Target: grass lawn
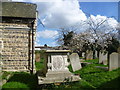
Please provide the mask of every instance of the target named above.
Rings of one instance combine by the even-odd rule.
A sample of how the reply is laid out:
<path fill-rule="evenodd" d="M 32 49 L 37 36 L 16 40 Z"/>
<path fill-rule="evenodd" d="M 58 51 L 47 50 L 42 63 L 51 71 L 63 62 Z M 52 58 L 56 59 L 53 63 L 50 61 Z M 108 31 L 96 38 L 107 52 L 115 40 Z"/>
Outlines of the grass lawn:
<path fill-rule="evenodd" d="M 33 89 L 37 87 L 37 79 L 36 75 L 32 75 L 28 73 L 24 72 L 13 72 L 13 76 L 9 78 L 9 79 L 6 84 L 5 83 L 2 87 L 3 90 L 7 88 L 20 88 Z"/>
<path fill-rule="evenodd" d="M 82 69 L 75 72 L 73 72 L 71 66 L 69 66 L 69 70 L 75 74 L 79 74 L 81 78 L 81 80 L 77 82 L 70 82 L 62 83 L 59 85 L 50 84 L 48 85 L 37 85 L 37 79 L 36 75 L 32 75 L 28 73 L 22 72 L 17 72 L 13 73 L 13 75 L 8 81 L 6 84 L 4 84 L 2 88 L 4 89 L 9 88 L 24 88 L 33 90 L 38 88 L 39 89 L 45 89 L 60 88 L 58 89 L 70 88 L 74 90 L 75 88 L 79 88 L 81 90 L 92 89 L 96 89 L 111 88 L 120 89 L 120 86 L 118 85 L 120 82 L 120 68 L 112 71 L 107 71 L 103 69 L 97 68 L 95 68 L 97 60 L 93 60 L 93 63 L 94 64 L 90 64 L 83 67 Z M 37 70 L 38 70 L 42 68 L 43 68 L 43 63 L 41 60 L 41 63 L 36 63 L 36 66 Z M 92 60 L 90 61 L 91 63 L 92 61 Z"/>
<path fill-rule="evenodd" d="M 98 64 L 99 60 L 98 62 L 98 59 L 94 59 L 92 60 L 85 60 L 82 62 L 86 62 L 94 64 L 97 66 L 106 67 L 108 67 L 108 65 Z"/>
<path fill-rule="evenodd" d="M 44 68 L 44 59 L 41 59 L 40 62 L 35 62 L 36 70 L 37 71 Z"/>

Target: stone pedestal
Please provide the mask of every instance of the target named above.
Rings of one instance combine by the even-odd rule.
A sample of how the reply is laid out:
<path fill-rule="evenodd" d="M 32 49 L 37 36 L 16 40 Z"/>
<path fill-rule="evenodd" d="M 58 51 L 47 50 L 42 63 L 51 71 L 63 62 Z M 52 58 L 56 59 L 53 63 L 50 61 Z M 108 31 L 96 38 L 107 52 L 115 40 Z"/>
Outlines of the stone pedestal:
<path fill-rule="evenodd" d="M 38 76 L 38 84 L 45 84 L 54 83 L 58 83 L 70 81 L 76 81 L 80 80 L 80 77 L 71 73 L 67 67 L 69 64 L 67 60 L 68 59 L 67 54 L 67 53 L 71 51 L 68 50 L 48 50 L 46 51 L 47 55 L 48 59 L 47 58 L 46 65 L 46 70 L 47 72 L 45 77 Z"/>

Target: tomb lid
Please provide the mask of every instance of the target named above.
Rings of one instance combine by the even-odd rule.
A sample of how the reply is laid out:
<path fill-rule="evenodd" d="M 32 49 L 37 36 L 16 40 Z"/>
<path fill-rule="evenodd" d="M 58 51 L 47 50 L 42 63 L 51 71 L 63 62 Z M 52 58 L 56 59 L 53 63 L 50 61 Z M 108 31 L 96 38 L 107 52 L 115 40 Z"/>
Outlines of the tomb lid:
<path fill-rule="evenodd" d="M 66 53 L 71 52 L 71 50 L 46 50 L 47 53 Z"/>
<path fill-rule="evenodd" d="M 0 14 L 0 16 L 5 17 L 13 17 L 28 18 L 36 18 L 36 11 L 37 5 L 36 4 L 21 2 L 1 2 L 2 4 L 2 14 Z"/>

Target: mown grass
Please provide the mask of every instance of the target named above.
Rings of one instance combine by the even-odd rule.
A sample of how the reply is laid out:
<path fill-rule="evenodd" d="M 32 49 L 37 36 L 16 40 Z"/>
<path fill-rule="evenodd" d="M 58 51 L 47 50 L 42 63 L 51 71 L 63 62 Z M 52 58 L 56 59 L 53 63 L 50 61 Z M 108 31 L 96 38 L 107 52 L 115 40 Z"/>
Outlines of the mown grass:
<path fill-rule="evenodd" d="M 96 64 L 98 63 L 98 59 L 94 59 L 92 60 L 85 60 L 82 62 L 86 62 Z"/>
<path fill-rule="evenodd" d="M 89 65 L 85 67 L 84 67 L 80 70 L 73 73 L 79 73 L 82 79 L 87 81 L 88 82 L 93 86 L 97 88 L 101 86 L 101 85 L 111 81 L 119 77 L 120 75 L 120 69 L 119 69 L 112 71 L 107 71 L 99 68 L 95 68 L 95 65 Z"/>
<path fill-rule="evenodd" d="M 41 62 L 35 62 L 36 70 L 37 71 L 44 68 L 44 59 L 43 58 L 39 61 Z"/>
<path fill-rule="evenodd" d="M 109 66 L 107 65 L 99 64 L 98 65 L 99 59 L 94 59 L 92 60 L 85 60 L 82 62 L 87 62 L 93 64 L 97 65 L 95 66 L 107 67 Z"/>
<path fill-rule="evenodd" d="M 20 88 L 33 89 L 37 87 L 37 79 L 36 75 L 32 75 L 28 73 L 24 72 L 13 72 L 13 76 L 8 80 L 6 84 L 5 83 L 2 87 L 3 90 L 7 88 Z"/>
<path fill-rule="evenodd" d="M 93 64 L 85 65 L 87 66 L 82 67 L 82 69 L 75 72 L 72 71 L 72 67 L 70 66 L 69 65 L 69 70 L 75 74 L 79 74 L 81 78 L 81 80 L 77 82 L 70 82 L 62 83 L 59 85 L 50 84 L 48 85 L 38 85 L 37 82 L 37 77 L 36 75 L 32 75 L 28 73 L 23 72 L 19 72 L 13 73 L 13 76 L 9 79 L 7 83 L 3 85 L 3 89 L 10 88 L 24 88 L 33 90 L 38 89 L 46 89 L 50 90 L 55 88 L 56 90 L 56 88 L 61 90 L 62 89 L 69 88 L 74 90 L 75 88 L 77 89 L 79 88 L 80 90 L 97 89 L 111 88 L 114 89 L 120 89 L 119 82 L 120 84 L 120 68 L 112 71 L 107 71 L 103 69 L 98 68 L 94 67 L 96 66 L 96 62 L 97 61 L 93 60 Z M 36 68 L 39 70 L 43 68 L 41 65 L 44 63 L 42 62 L 36 64 Z"/>

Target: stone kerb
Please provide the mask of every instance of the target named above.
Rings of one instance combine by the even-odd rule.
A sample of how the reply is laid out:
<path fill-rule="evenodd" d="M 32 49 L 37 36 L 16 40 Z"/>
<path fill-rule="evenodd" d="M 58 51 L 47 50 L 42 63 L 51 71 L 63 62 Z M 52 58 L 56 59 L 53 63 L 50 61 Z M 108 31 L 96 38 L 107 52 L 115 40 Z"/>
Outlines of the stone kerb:
<path fill-rule="evenodd" d="M 111 71 L 120 67 L 120 54 L 115 52 L 111 54 L 110 54 L 109 67 L 109 71 Z"/>

